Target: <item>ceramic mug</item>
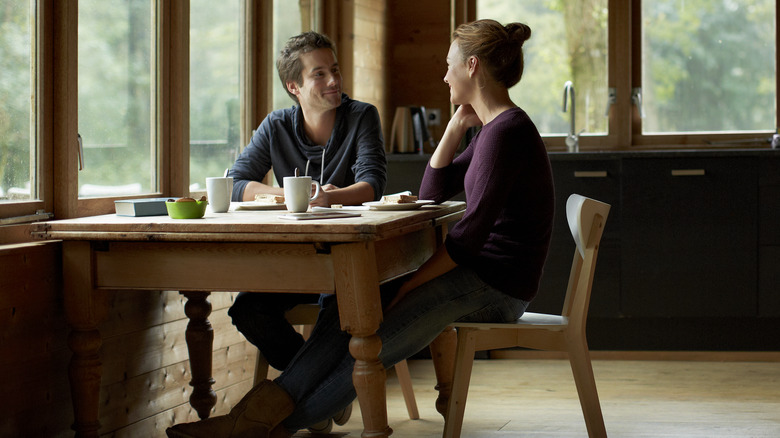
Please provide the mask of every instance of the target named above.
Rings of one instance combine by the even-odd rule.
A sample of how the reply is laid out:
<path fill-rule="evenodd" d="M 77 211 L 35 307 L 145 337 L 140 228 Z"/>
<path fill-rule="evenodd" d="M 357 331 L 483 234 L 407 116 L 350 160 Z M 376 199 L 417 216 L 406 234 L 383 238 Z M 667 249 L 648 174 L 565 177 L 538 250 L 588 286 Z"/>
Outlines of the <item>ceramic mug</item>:
<path fill-rule="evenodd" d="M 283 182 L 285 203 L 289 212 L 298 213 L 306 212 L 309 207 L 309 203 L 318 198 L 320 191 L 320 184 L 309 176 L 300 176 L 296 177 L 284 177 Z M 311 195 L 312 191 L 312 185 L 316 186 L 314 196 Z"/>
<path fill-rule="evenodd" d="M 212 212 L 219 213 L 227 212 L 230 206 L 230 201 L 232 196 L 233 184 L 233 177 L 208 177 L 206 180 L 207 196 Z"/>

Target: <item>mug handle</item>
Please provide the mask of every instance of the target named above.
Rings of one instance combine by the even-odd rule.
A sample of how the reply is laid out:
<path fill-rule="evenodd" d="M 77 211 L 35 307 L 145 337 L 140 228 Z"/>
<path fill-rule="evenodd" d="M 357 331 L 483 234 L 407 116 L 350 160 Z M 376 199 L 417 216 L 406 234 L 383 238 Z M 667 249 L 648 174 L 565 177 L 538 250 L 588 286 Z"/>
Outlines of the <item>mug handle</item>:
<path fill-rule="evenodd" d="M 320 191 L 320 187 L 321 189 L 319 182 L 315 180 L 312 180 L 312 184 L 315 185 L 315 192 L 314 196 L 310 198 L 310 201 L 316 200 L 319 195 Z"/>

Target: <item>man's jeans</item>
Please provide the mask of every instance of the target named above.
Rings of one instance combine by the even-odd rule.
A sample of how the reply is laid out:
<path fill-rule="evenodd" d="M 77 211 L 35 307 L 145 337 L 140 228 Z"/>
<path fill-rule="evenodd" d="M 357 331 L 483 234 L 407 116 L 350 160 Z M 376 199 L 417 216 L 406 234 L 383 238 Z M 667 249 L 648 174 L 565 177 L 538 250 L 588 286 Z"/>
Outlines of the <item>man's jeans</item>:
<path fill-rule="evenodd" d="M 284 370 L 305 342 L 302 337 L 285 318 L 285 312 L 300 304 L 310 304 L 317 303 L 320 298 L 317 294 L 265 293 L 256 293 L 240 292 L 228 312 L 232 319 L 233 323 L 246 339 L 257 347 L 271 366 L 278 370 Z"/>
<path fill-rule="evenodd" d="M 511 322 L 522 315 L 529 303 L 511 297 L 486 285 L 472 270 L 458 267 L 451 271 L 411 291 L 394 307 L 384 315 L 384 320 L 377 332 L 383 342 L 379 358 L 386 369 L 418 352 L 427 346 L 453 321 L 486 322 Z M 356 396 L 352 381 L 354 360 L 348 350 L 350 335 L 341 330 L 334 296 L 323 299 L 323 306 L 311 336 L 276 382 L 290 394 L 296 405 L 295 411 L 282 424 L 291 431 L 301 429 L 331 417 L 352 402 Z M 387 304 L 395 294 L 398 284 L 389 284 L 382 287 L 382 302 Z"/>

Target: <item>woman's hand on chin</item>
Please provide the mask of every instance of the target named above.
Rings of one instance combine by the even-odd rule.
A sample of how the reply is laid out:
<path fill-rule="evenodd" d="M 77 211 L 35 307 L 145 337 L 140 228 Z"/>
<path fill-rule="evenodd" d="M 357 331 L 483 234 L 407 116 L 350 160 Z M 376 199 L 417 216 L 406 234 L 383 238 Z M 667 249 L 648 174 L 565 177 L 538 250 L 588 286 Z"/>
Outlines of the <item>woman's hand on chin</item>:
<path fill-rule="evenodd" d="M 464 131 L 471 127 L 478 126 L 482 125 L 482 122 L 477 115 L 473 108 L 470 104 L 465 104 L 459 106 L 455 112 L 452 119 L 455 123 L 459 124 L 460 128 Z"/>

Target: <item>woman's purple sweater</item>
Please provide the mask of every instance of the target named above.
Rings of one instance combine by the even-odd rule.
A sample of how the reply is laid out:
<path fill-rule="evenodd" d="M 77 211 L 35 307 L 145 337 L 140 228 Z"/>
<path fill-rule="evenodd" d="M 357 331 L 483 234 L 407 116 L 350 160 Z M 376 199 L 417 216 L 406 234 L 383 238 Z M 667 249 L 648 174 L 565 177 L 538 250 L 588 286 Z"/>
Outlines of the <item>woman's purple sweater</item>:
<path fill-rule="evenodd" d="M 482 279 L 493 287 L 511 296 L 529 301 L 536 296 L 550 242 L 554 210 L 554 191 L 552 173 L 545 146 L 534 124 L 521 108 L 506 111 L 484 126 L 467 147 L 449 166 L 437 169 L 427 165 L 419 193 L 420 199 L 430 199 L 440 203 L 465 190 L 466 210 L 463 217 L 450 231 L 445 243 L 449 255 L 457 264 L 474 269 Z"/>

